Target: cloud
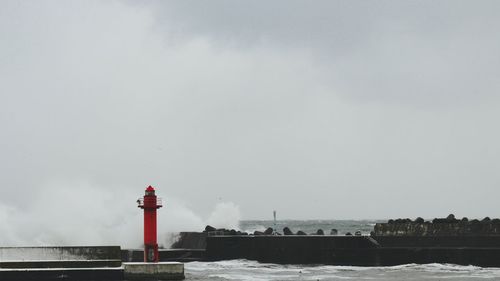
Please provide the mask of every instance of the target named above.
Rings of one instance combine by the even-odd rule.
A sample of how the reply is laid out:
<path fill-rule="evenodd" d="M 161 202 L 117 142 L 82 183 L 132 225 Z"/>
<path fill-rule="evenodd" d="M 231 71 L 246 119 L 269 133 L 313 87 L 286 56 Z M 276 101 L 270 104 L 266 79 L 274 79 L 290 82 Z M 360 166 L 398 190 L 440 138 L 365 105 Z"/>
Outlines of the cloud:
<path fill-rule="evenodd" d="M 282 50 L 297 49 L 311 54 L 315 67 L 321 68 L 320 81 L 337 90 L 335 94 L 355 102 L 396 103 L 408 106 L 431 107 L 461 106 L 478 102 L 499 101 L 496 93 L 499 89 L 495 78 L 500 71 L 499 67 L 500 57 L 496 51 L 500 46 L 500 40 L 495 28 L 500 25 L 500 20 L 494 11 L 499 7 L 496 1 L 474 3 L 459 1 L 429 1 L 407 2 L 383 1 L 372 2 L 360 1 L 316 1 L 312 4 L 304 1 L 263 1 L 249 2 L 223 0 L 196 4 L 191 1 L 152 1 L 159 28 L 168 39 L 189 40 L 198 36 L 211 38 L 216 45 L 225 48 L 245 49 L 261 46 Z"/>
<path fill-rule="evenodd" d="M 309 6 L 302 2 L 276 2 L 236 4 L 221 2 L 193 5 L 189 2 L 24 2 L 2 2 L 0 12 L 0 165 L 0 203 L 2 220 L 10 222 L 12 212 L 25 214 L 14 233 L 47 225 L 53 232 L 36 237 L 26 236 L 24 241 L 47 241 L 63 233 L 71 233 L 73 226 L 51 223 L 57 212 L 43 209 L 45 200 L 72 198 L 78 203 L 71 215 L 110 229 L 86 234 L 87 242 L 138 226 L 125 220 L 139 215 L 130 204 L 152 183 L 167 203 L 164 210 L 166 226 L 193 229 L 205 221 L 218 202 L 235 202 L 244 218 L 272 218 L 272 210 L 277 210 L 283 218 L 340 218 L 431 217 L 455 212 L 458 216 L 481 217 L 494 214 L 500 137 L 495 129 L 498 118 L 497 52 L 498 36 L 493 31 L 499 20 L 491 12 L 493 3 L 470 6 L 461 2 L 417 3 L 321 2 Z M 109 218 L 98 217 L 108 204 L 113 204 Z M 120 241 L 131 241 L 138 238 L 126 232 Z"/>

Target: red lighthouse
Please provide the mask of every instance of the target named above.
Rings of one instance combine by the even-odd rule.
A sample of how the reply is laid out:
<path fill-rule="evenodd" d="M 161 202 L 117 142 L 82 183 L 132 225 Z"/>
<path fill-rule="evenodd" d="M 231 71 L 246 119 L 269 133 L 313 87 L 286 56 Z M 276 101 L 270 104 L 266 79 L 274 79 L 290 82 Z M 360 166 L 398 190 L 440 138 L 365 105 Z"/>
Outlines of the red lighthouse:
<path fill-rule="evenodd" d="M 160 198 L 155 195 L 155 189 L 150 185 L 145 191 L 144 197 L 137 200 L 138 204 L 138 207 L 144 209 L 144 262 L 159 262 L 159 257 L 157 239 L 157 209 L 162 208 L 162 203 Z"/>

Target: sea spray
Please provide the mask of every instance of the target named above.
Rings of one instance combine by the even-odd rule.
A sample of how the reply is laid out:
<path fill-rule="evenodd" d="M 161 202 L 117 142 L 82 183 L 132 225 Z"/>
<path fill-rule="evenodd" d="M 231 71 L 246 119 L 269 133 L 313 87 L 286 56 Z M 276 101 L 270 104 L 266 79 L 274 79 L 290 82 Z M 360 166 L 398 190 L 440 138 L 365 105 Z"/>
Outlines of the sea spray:
<path fill-rule="evenodd" d="M 49 184 L 44 185 L 26 201 L 24 206 L 12 207 L 3 197 L 0 201 L 0 246 L 49 246 L 94 245 L 119 245 L 125 248 L 142 248 L 143 240 L 143 215 L 141 210 L 137 208 L 136 201 L 142 194 L 142 188 L 130 188 L 104 187 L 86 182 L 64 181 L 54 181 Z M 164 207 L 158 212 L 158 240 L 162 246 L 166 247 L 170 246 L 174 237 L 170 234 L 185 231 L 201 231 L 207 223 L 218 227 L 238 228 L 240 213 L 237 205 L 230 202 L 222 202 L 217 204 L 211 214 L 204 218 L 188 208 L 182 200 L 169 195 L 159 187 L 158 195 L 164 199 Z"/>
<path fill-rule="evenodd" d="M 179 238 L 178 232 L 187 232 L 191 231 L 196 232 L 202 231 L 206 225 L 211 225 L 217 228 L 239 229 L 239 224 L 241 217 L 240 209 L 234 202 L 221 202 L 216 204 L 213 210 L 206 220 L 204 220 L 193 212 L 183 205 L 176 203 L 179 205 L 172 206 L 172 210 L 168 211 L 165 223 L 169 224 L 168 226 L 159 230 L 159 239 L 164 247 L 168 248 L 170 246 Z"/>
<path fill-rule="evenodd" d="M 220 228 L 235 229 L 239 229 L 239 224 L 241 217 L 240 209 L 237 205 L 231 202 L 223 202 L 216 205 L 214 210 L 208 218 L 207 220 L 207 224 Z"/>
<path fill-rule="evenodd" d="M 1 235 L 0 242 L 0 246 L 8 246 L 10 243 L 15 245 L 19 244 L 19 239 L 16 234 L 12 226 L 14 222 L 15 209 L 6 205 L 0 204 L 0 231 Z"/>
<path fill-rule="evenodd" d="M 2 220 L 1 224 L 11 235 L 1 235 L 0 240 L 1 246 L 47 246 L 58 245 L 62 246 L 75 245 L 137 245 L 141 238 L 141 214 L 134 207 L 136 197 L 124 191 L 118 192 L 114 190 L 100 187 L 84 182 L 76 182 L 53 182 L 42 186 L 28 198 L 23 206 L 12 207 L 8 212 L 8 221 Z M 0 202 L 0 206 L 5 206 L 7 202 Z"/>

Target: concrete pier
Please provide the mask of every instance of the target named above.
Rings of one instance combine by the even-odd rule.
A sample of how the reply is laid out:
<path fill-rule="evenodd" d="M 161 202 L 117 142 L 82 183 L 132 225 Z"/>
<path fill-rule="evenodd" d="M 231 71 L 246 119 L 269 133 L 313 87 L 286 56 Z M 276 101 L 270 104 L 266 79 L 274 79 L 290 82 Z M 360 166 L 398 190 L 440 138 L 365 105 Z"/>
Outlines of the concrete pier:
<path fill-rule="evenodd" d="M 138 280 L 182 280 L 185 278 L 184 271 L 184 264 L 177 262 L 162 262 L 154 263 L 134 262 L 132 263 L 123 263 L 124 273 L 124 279 L 129 281 Z"/>
<path fill-rule="evenodd" d="M 75 281 L 88 280 L 98 281 L 147 280 L 184 280 L 184 264 L 176 262 L 145 263 L 141 262 L 131 263 L 122 263 L 120 246 L 105 246 L 103 247 L 10 247 L 0 248 L 0 281 L 42 281 L 71 280 Z"/>
<path fill-rule="evenodd" d="M 121 262 L 121 250 L 119 246 L 88 246 L 84 247 L 0 247 L 0 280 L 5 281 L 23 281 L 34 280 L 38 281 L 67 280 L 75 280 L 116 281 L 123 280 L 123 270 Z"/>

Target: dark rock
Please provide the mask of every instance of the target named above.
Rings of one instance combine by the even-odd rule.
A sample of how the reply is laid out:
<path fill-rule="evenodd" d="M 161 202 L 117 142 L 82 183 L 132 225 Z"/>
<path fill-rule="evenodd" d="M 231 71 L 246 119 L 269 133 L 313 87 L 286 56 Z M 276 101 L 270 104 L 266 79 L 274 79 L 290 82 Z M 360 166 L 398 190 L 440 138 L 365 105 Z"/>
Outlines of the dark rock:
<path fill-rule="evenodd" d="M 338 230 L 336 229 L 331 229 L 330 234 L 331 235 L 338 235 Z"/>
<path fill-rule="evenodd" d="M 205 231 L 208 232 L 216 231 L 216 228 L 213 227 L 209 225 L 208 224 L 205 228 Z"/>
<path fill-rule="evenodd" d="M 284 227 L 286 228 L 283 228 L 283 234 L 286 235 L 294 235 L 294 234 L 288 227 Z"/>
<path fill-rule="evenodd" d="M 303 231 L 299 230 L 297 233 L 297 235 L 308 235 Z"/>
<path fill-rule="evenodd" d="M 274 231 L 273 228 L 269 227 L 264 231 L 265 236 L 266 235 L 272 235 Z"/>
<path fill-rule="evenodd" d="M 324 235 L 324 231 L 322 229 L 318 229 L 316 233 L 316 235 Z"/>
<path fill-rule="evenodd" d="M 357 230 L 359 231 L 356 231 L 354 235 L 357 236 L 361 236 L 362 235 L 361 231 Z"/>
<path fill-rule="evenodd" d="M 483 228 L 483 226 L 481 222 L 477 220 L 473 220 L 468 226 L 471 232 L 474 233 L 481 233 Z"/>
<path fill-rule="evenodd" d="M 375 234 L 375 231 L 371 231 L 370 234 L 370 236 L 375 236 L 376 232 Z"/>
<path fill-rule="evenodd" d="M 389 224 L 393 224 L 394 222 L 394 220 L 393 219 L 389 219 L 388 222 Z"/>
<path fill-rule="evenodd" d="M 500 236 L 500 218 L 492 219 L 486 217 L 481 220 L 470 220 L 466 217 L 457 220 L 454 215 L 451 214 L 445 218 L 436 218 L 431 221 L 426 221 L 420 217 L 411 222 L 407 219 L 396 219 L 392 224 L 388 223 L 377 223 L 374 227 L 374 236 L 493 236 L 491 235 Z"/>
<path fill-rule="evenodd" d="M 348 236 L 352 236 L 352 233 L 348 232 L 344 235 Z"/>
<path fill-rule="evenodd" d="M 233 236 L 238 234 L 236 230 L 232 229 L 229 231 L 229 235 L 233 235 Z"/>
<path fill-rule="evenodd" d="M 257 236 L 264 235 L 264 233 L 260 231 L 254 231 L 253 235 Z"/>
<path fill-rule="evenodd" d="M 435 224 L 444 223 L 448 223 L 448 220 L 445 218 L 436 218 L 432 220 L 432 223 Z"/>

